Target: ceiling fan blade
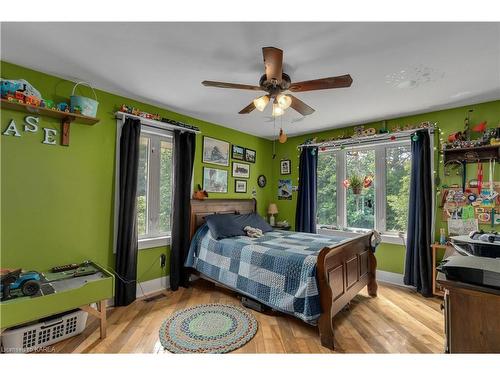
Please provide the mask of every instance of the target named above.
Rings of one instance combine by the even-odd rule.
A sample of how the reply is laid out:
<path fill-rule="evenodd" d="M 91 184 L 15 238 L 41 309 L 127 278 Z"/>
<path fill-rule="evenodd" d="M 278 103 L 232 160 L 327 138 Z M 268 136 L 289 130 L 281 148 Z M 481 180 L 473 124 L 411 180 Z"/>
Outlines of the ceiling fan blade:
<path fill-rule="evenodd" d="M 306 116 L 312 114 L 315 110 L 299 99 L 293 95 L 287 94 L 292 100 L 290 107 L 292 108 L 301 114 L 301 115 Z"/>
<path fill-rule="evenodd" d="M 308 91 L 329 89 L 349 87 L 351 86 L 353 80 L 349 74 L 340 76 L 324 78 L 320 79 L 298 82 L 290 84 L 289 90 L 293 92 L 299 92 Z"/>
<path fill-rule="evenodd" d="M 246 90 L 263 91 L 261 87 L 252 85 L 241 84 L 212 81 L 206 81 L 206 80 L 201 83 L 205 86 L 222 88 L 239 89 Z"/>
<path fill-rule="evenodd" d="M 253 102 L 253 100 L 250 104 L 238 112 L 240 114 L 247 114 L 251 112 L 256 108 Z"/>
<path fill-rule="evenodd" d="M 263 47 L 263 56 L 267 81 L 276 80 L 278 84 L 281 83 L 282 79 L 283 54 L 283 50 L 273 47 Z"/>

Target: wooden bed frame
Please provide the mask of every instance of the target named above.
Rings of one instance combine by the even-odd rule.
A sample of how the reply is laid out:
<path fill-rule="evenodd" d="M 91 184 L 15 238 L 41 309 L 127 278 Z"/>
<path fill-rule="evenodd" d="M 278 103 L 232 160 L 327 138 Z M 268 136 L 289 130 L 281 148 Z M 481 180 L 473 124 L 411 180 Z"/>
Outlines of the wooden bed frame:
<path fill-rule="evenodd" d="M 376 259 L 373 253 L 371 243 L 374 232 L 371 232 L 334 247 L 325 247 L 319 252 L 317 265 L 319 293 L 322 312 L 318 322 L 321 345 L 334 350 L 334 317 L 341 310 L 357 295 L 360 290 L 367 286 L 368 294 L 373 297 L 377 296 L 376 267 Z M 212 199 L 208 200 L 191 200 L 190 238 L 192 238 L 197 228 L 205 222 L 205 217 L 212 214 L 228 214 L 233 213 L 244 214 L 256 211 L 256 201 L 252 199 Z"/>

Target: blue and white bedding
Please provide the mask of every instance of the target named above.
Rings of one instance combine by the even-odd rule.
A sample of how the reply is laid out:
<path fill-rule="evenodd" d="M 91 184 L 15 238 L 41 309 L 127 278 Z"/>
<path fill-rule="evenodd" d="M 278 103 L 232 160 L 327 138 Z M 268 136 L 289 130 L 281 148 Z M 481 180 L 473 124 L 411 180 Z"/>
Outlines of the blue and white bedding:
<path fill-rule="evenodd" d="M 194 268 L 211 279 L 218 282 L 279 311 L 293 315 L 310 324 L 316 324 L 321 312 L 318 286 L 316 278 L 317 270 L 317 256 L 322 248 L 348 241 L 349 238 L 278 230 L 265 233 L 264 237 L 254 238 L 239 236 L 217 240 L 213 238 L 205 223 L 198 230 L 193 238 L 185 265 Z"/>

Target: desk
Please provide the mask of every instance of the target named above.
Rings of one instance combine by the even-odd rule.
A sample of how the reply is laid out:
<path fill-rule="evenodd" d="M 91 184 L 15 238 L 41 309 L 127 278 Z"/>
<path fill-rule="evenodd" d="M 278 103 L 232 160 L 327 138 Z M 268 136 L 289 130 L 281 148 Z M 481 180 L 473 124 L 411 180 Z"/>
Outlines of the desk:
<path fill-rule="evenodd" d="M 83 276 L 68 280 L 68 282 L 57 281 L 53 282 L 55 293 L 36 297 L 22 297 L 0 302 L 0 333 L 8 328 L 38 320 L 53 315 L 79 308 L 100 319 L 100 328 L 101 338 L 106 337 L 106 301 L 114 296 L 114 276 L 106 270 L 94 264 L 99 269 L 98 273 L 87 276 Z M 90 307 L 92 303 L 97 303 L 97 309 Z"/>

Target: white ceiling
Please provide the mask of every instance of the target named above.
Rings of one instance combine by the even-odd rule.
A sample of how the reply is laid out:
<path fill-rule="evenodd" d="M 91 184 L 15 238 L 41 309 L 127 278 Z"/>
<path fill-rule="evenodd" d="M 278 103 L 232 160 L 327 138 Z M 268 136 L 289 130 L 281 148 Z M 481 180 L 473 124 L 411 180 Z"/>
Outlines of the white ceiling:
<path fill-rule="evenodd" d="M 1 56 L 3 60 L 67 78 L 89 81 L 98 88 L 154 104 L 201 119 L 260 136 L 272 137 L 273 131 L 269 107 L 263 113 L 255 111 L 248 115 L 239 115 L 238 111 L 256 97 L 259 92 L 202 87 L 201 80 L 214 80 L 257 85 L 263 70 L 261 47 L 274 46 L 284 50 L 284 70 L 294 82 L 349 73 L 353 78 L 352 88 L 296 93 L 298 97 L 317 110 L 305 119 L 289 108 L 283 119 L 284 128 L 290 135 L 447 108 L 500 98 L 500 23 L 1 23 Z M 422 66 L 436 72 L 436 80 L 410 88 L 397 88 L 387 82 L 387 77 Z M 276 126 L 282 122 L 278 117 Z"/>

